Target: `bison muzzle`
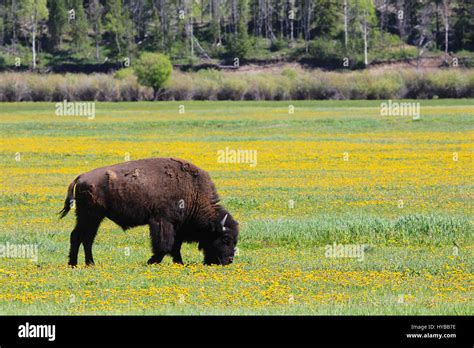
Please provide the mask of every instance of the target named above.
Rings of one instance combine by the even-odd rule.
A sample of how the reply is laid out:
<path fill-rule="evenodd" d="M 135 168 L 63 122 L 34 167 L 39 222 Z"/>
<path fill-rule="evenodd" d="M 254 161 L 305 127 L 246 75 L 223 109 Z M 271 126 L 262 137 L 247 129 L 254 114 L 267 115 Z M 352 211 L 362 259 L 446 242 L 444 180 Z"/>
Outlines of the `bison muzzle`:
<path fill-rule="evenodd" d="M 96 169 L 78 176 L 69 186 L 66 201 L 59 217 L 64 218 L 74 204 L 76 211 L 76 224 L 70 236 L 69 266 L 76 266 L 79 248 L 83 244 L 86 264 L 93 264 L 92 245 L 100 224 L 106 216 L 125 230 L 132 227 L 143 225 L 149 225 L 153 256 L 148 260 L 149 264 L 160 263 L 165 255 L 171 255 L 174 262 L 183 264 L 180 250 L 183 242 L 198 242 L 198 248 L 204 252 L 204 263 L 226 265 L 232 263 L 239 233 L 238 224 L 226 210 L 218 204 L 219 200 L 215 187 L 208 173 L 185 160 L 170 158 L 152 158 L 132 161 Z"/>

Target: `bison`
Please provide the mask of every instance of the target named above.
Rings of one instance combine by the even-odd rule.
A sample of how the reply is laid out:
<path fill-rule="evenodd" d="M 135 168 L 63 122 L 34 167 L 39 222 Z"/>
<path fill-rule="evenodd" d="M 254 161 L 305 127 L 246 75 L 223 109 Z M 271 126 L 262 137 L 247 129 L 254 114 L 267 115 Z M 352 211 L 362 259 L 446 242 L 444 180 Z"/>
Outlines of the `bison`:
<path fill-rule="evenodd" d="M 99 168 L 80 175 L 70 183 L 63 209 L 60 212 L 60 218 L 66 216 L 72 206 L 76 206 L 76 224 L 70 236 L 69 265 L 76 266 L 80 243 L 84 245 L 85 261 L 87 265 L 93 264 L 92 245 L 100 224 L 106 216 L 125 230 L 132 227 L 143 225 L 149 225 L 152 249 L 152 255 L 147 264 L 160 263 L 166 254 L 170 254 L 175 263 L 183 263 L 180 251 L 183 242 L 197 242 L 204 255 L 204 264 L 215 264 L 226 265 L 232 263 L 239 233 L 238 223 L 234 219 L 231 214 L 218 204 L 219 200 L 215 187 L 208 173 L 187 161 L 174 158 L 148 158 Z"/>

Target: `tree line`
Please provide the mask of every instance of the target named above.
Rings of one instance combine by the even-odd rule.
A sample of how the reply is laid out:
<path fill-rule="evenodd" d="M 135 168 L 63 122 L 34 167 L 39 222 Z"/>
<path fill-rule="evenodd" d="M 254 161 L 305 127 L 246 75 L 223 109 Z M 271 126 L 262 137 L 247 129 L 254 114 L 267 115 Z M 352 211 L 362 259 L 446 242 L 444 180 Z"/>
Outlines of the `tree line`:
<path fill-rule="evenodd" d="M 338 49 L 345 55 L 360 54 L 367 66 L 369 53 L 386 48 L 395 42 L 398 46 L 409 45 L 417 48 L 419 54 L 429 50 L 438 50 L 446 55 L 461 50 L 474 51 L 474 6 L 471 0 L 439 0 L 431 1 L 407 0 L 169 0 L 0 0 L 0 55 L 18 56 L 27 55 L 29 67 L 36 68 L 40 54 L 52 64 L 64 57 L 101 64 L 107 61 L 121 62 L 127 65 L 144 51 L 160 52 L 169 56 L 174 63 L 237 58 L 242 61 L 252 58 L 258 58 L 260 43 L 264 42 L 269 51 L 293 50 L 299 56 L 324 54 L 324 50 Z"/>

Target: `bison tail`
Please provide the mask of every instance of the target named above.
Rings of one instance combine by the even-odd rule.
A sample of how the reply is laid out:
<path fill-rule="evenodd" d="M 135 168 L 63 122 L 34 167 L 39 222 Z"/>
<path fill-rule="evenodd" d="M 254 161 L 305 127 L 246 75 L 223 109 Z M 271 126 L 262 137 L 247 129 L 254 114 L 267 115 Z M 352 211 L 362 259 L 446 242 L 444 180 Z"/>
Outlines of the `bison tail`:
<path fill-rule="evenodd" d="M 68 192 L 65 201 L 63 209 L 59 212 L 60 216 L 60 219 L 64 218 L 68 213 L 71 209 L 71 206 L 73 206 L 75 199 L 75 189 L 76 183 L 79 177 L 78 177 L 73 181 L 72 181 L 68 188 Z"/>

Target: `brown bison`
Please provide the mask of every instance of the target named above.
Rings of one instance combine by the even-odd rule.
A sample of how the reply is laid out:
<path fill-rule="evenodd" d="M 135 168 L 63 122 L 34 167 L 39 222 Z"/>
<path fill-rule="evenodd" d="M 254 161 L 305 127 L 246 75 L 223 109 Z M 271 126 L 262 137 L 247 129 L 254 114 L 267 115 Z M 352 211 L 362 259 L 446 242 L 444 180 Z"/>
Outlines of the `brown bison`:
<path fill-rule="evenodd" d="M 101 221 L 106 217 L 125 229 L 145 224 L 149 225 L 153 255 L 147 263 L 160 263 L 165 255 L 170 254 L 176 263 L 183 263 L 180 251 L 183 242 L 198 242 L 198 248 L 204 252 L 204 263 L 225 265 L 232 262 L 239 233 L 238 224 L 228 212 L 218 204 L 219 200 L 215 187 L 208 173 L 185 160 L 170 158 L 152 158 L 132 161 L 96 169 L 80 175 L 69 185 L 67 197 L 59 217 L 64 218 L 74 204 L 76 208 L 76 225 L 70 236 L 69 265 L 76 266 L 80 243 L 84 246 L 86 264 L 93 264 L 92 245 Z"/>

